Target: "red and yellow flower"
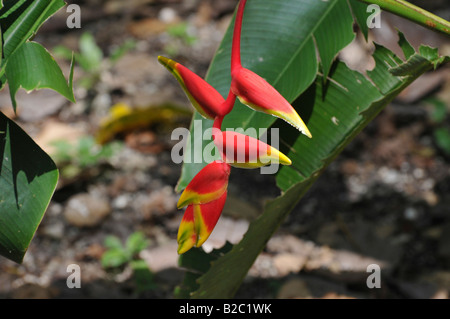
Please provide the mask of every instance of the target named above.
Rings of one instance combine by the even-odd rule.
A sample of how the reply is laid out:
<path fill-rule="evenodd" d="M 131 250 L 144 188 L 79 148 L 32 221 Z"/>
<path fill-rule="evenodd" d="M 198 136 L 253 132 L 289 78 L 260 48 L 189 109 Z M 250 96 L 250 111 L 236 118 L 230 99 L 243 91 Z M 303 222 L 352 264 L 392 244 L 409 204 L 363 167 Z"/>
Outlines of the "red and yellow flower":
<path fill-rule="evenodd" d="M 311 139 L 312 136 L 308 128 L 295 110 L 285 98 L 271 85 L 264 79 L 252 71 L 243 67 L 241 63 L 240 54 L 240 41 L 243 17 L 246 0 L 241 0 L 236 14 L 231 56 L 231 86 L 230 90 L 237 96 L 242 103 L 255 110 L 281 118 L 295 127 Z"/>
<path fill-rule="evenodd" d="M 218 198 L 226 191 L 228 184 L 228 178 L 230 174 L 230 166 L 222 161 L 215 161 L 205 166 L 191 181 L 180 196 L 177 206 L 177 208 L 181 208 L 187 205 L 194 204 L 205 204 Z"/>
<path fill-rule="evenodd" d="M 303 134 L 311 138 L 311 134 L 307 127 L 295 110 L 283 96 L 272 86 L 260 76 L 241 65 L 240 52 L 240 39 L 244 9 L 247 0 L 241 0 L 236 15 L 231 56 L 231 83 L 228 96 L 225 100 L 213 87 L 200 77 L 179 63 L 161 56 L 157 58 L 176 78 L 194 107 L 201 115 L 208 119 L 214 120 L 213 129 L 213 136 L 214 142 L 222 158 L 207 165 L 194 177 L 184 190 L 179 199 L 177 207 L 186 209 L 181 221 L 177 237 L 179 254 L 183 254 L 194 246 L 199 247 L 207 240 L 216 225 L 224 207 L 227 195 L 227 189 L 231 166 L 243 168 L 254 168 L 275 163 L 286 165 L 290 165 L 291 161 L 287 156 L 271 146 L 253 137 L 232 131 L 222 131 L 222 122 L 224 118 L 233 108 L 236 97 L 244 104 L 255 110 L 281 118 L 300 130 Z"/>
<path fill-rule="evenodd" d="M 265 80 L 255 73 L 245 68 L 241 67 L 234 71 L 232 74 L 231 90 L 243 104 L 257 111 L 260 111 L 275 116 L 284 120 L 299 130 L 305 135 L 311 138 L 312 136 L 306 125 L 296 111 L 284 97 Z"/>
<path fill-rule="evenodd" d="M 177 239 L 178 243 L 178 253 L 182 254 L 194 246 L 200 247 L 207 239 L 213 230 L 222 212 L 226 200 L 227 192 L 228 180 L 230 172 L 230 165 L 221 161 L 214 161 L 206 166 L 195 176 L 182 193 L 176 207 L 180 208 L 187 206 L 179 228 Z"/>
<path fill-rule="evenodd" d="M 224 161 L 232 166 L 242 168 L 256 168 L 271 164 L 276 164 L 291 165 L 291 160 L 285 155 L 275 148 L 253 137 L 233 131 L 222 131 L 215 135 L 214 142 Z"/>
<path fill-rule="evenodd" d="M 208 83 L 199 76 L 179 63 L 160 55 L 157 60 L 172 73 L 181 85 L 185 93 L 196 110 L 204 117 L 208 119 L 213 119 L 217 116 L 223 116 L 220 107 L 225 100 L 219 92 L 217 91 Z"/>

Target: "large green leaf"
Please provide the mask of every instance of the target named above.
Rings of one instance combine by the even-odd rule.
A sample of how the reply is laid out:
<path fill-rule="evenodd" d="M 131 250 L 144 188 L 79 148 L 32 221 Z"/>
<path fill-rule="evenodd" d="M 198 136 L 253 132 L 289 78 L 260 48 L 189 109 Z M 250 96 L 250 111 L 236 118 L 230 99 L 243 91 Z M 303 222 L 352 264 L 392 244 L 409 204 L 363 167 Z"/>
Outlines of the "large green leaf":
<path fill-rule="evenodd" d="M 64 0 L 22 0 L 18 1 L 8 1 L 0 8 L 0 27 L 2 38 L 2 55 L 0 67 L 0 91 L 8 81 L 5 77 L 5 70 L 10 57 L 35 34 L 42 24 L 52 15 L 65 5 Z M 12 104 L 15 104 L 14 99 Z"/>
<path fill-rule="evenodd" d="M 68 84 L 63 74 L 57 63 L 43 46 L 35 42 L 26 42 L 18 48 L 10 58 L 6 66 L 6 70 L 5 74 L 9 84 L 11 98 L 14 109 L 16 106 L 15 95 L 19 88 L 21 87 L 28 91 L 36 89 L 49 88 L 58 92 L 69 100 L 75 102 L 72 88 L 73 70 L 73 62 L 71 69 Z"/>
<path fill-rule="evenodd" d="M 356 21 L 360 29 L 366 40 L 368 39 L 368 35 L 369 29 L 367 22 L 367 20 L 371 13 L 369 9 L 369 13 L 367 4 L 357 1 L 350 0 L 349 3 Z"/>
<path fill-rule="evenodd" d="M 56 187 L 58 176 L 57 168 L 49 156 L 16 124 L 0 112 L 0 254 L 16 262 L 21 262 L 47 207 Z"/>
<path fill-rule="evenodd" d="M 48 155 L 34 143 L 32 139 L 12 121 L 0 113 L 0 254 L 17 262 L 21 262 L 32 238 L 41 220 L 56 186 L 58 175 L 55 165 Z M 9 80 L 11 99 L 15 110 L 16 106 L 15 95 L 20 86 L 29 91 L 34 89 L 49 88 L 58 92 L 71 101 L 75 101 L 72 89 L 73 63 L 71 68 L 68 82 L 64 77 L 61 70 L 49 53 L 39 44 L 28 41 L 45 21 L 65 4 L 63 0 L 21 0 L 17 1 L 8 1 L 0 8 L 0 24 L 2 39 L 2 58 L 0 68 L 1 89 Z"/>
<path fill-rule="evenodd" d="M 179 266 L 188 270 L 185 275 L 183 282 L 175 288 L 175 297 L 180 299 L 189 298 L 192 291 L 197 290 L 199 286 L 197 279 L 204 274 L 210 269 L 210 264 L 218 258 L 230 251 L 233 246 L 231 243 L 227 242 L 224 246 L 219 249 L 215 249 L 209 253 L 204 252 L 202 248 L 194 248 L 181 255 L 178 262 Z"/>
<path fill-rule="evenodd" d="M 376 62 L 375 70 L 369 72 L 370 80 L 356 71 L 350 70 L 344 63 L 338 62 L 331 75 L 332 80 L 324 82 L 322 77 L 318 77 L 314 84 L 294 103 L 296 107 L 311 110 L 308 125 L 313 135 L 313 139 L 307 140 L 297 134 L 287 131 L 288 127 L 281 127 L 282 138 L 290 139 L 291 145 L 286 154 L 292 159 L 293 165 L 283 167 L 277 176 L 277 183 L 284 192 L 281 196 L 266 205 L 263 214 L 252 223 L 241 242 L 234 246 L 232 250 L 212 264 L 210 271 L 199 278 L 200 288 L 191 295 L 195 298 L 229 298 L 234 295 L 251 266 L 270 238 L 320 174 L 327 166 L 360 131 L 398 94 L 421 74 L 448 60 L 438 56 L 436 51 L 422 47 L 419 53 L 413 54 L 405 63 L 384 47 L 378 46 L 373 56 Z M 420 57 L 428 61 L 426 65 L 421 61 L 419 69 L 415 61 Z M 397 73 L 400 67 L 402 77 L 391 74 Z M 403 41 L 403 48 L 407 47 Z"/>
<path fill-rule="evenodd" d="M 241 43 L 241 56 L 243 66 L 250 69 L 266 79 L 270 83 L 289 101 L 293 101 L 313 82 L 319 69 L 318 55 L 320 56 L 322 74 L 328 74 L 332 62 L 338 52 L 354 38 L 353 27 L 353 20 L 347 0 L 318 1 L 314 0 L 287 0 L 281 1 L 265 0 L 249 1 L 246 6 L 243 21 Z M 201 126 L 202 132 L 212 127 L 212 121 L 204 119 L 196 112 L 191 127 L 192 133 L 188 142 L 185 161 L 177 189 L 182 190 L 204 165 L 205 161 L 194 161 L 194 159 L 203 159 L 202 153 L 209 140 L 202 140 L 202 134 L 194 134 L 194 125 Z M 231 43 L 234 21 L 233 19 L 211 64 L 206 78 L 223 96 L 227 95 L 231 81 L 230 74 L 230 61 Z M 236 101 L 233 111 L 224 118 L 223 128 L 241 128 L 245 130 L 249 128 L 267 129 L 277 118 L 250 109 Z M 297 110 L 301 117 L 307 116 L 303 110 Z"/>
<path fill-rule="evenodd" d="M 48 18 L 65 5 L 64 0 L 22 0 L 18 1 L 6 1 L 3 8 L 0 11 L 0 24 L 3 34 L 3 44 L 4 58 L 8 59 L 14 52 L 17 49 L 35 34 L 39 28 Z"/>

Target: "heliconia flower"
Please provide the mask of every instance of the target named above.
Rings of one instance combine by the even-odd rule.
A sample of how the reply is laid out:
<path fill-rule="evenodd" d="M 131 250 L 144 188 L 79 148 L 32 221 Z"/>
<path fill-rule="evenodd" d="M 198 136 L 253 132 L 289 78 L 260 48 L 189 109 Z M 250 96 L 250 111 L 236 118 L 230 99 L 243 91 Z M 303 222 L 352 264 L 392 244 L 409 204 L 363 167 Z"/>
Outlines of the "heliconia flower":
<path fill-rule="evenodd" d="M 191 181 L 184 190 L 179 199 L 177 204 L 177 208 L 181 208 L 187 205 L 196 204 L 205 204 L 221 197 L 226 190 L 228 185 L 228 180 L 230 173 L 230 165 L 221 161 L 217 160 L 206 165 Z"/>
<path fill-rule="evenodd" d="M 194 246 L 200 247 L 207 239 L 213 230 L 222 212 L 226 199 L 228 180 L 230 172 L 230 165 L 219 160 L 208 164 L 195 176 L 187 186 L 181 195 L 177 205 L 178 209 L 187 205 L 187 206 L 178 231 L 177 242 L 178 240 L 178 253 L 182 254 Z"/>
<path fill-rule="evenodd" d="M 277 90 L 264 79 L 250 70 L 242 67 L 240 56 L 240 39 L 244 9 L 247 0 L 241 0 L 238 9 L 236 16 L 233 37 L 231 59 L 231 74 L 232 80 L 230 89 L 239 99 L 242 103 L 255 110 L 260 111 L 281 118 L 295 127 L 307 136 L 311 138 L 312 136 L 308 128 L 292 106 Z"/>
<path fill-rule="evenodd" d="M 276 164 L 291 165 L 291 160 L 285 155 L 273 147 L 257 139 L 247 135 L 232 131 L 216 131 L 214 135 L 214 142 L 222 156 L 223 161 L 233 166 L 243 168 L 256 168 L 270 164 Z"/>
<path fill-rule="evenodd" d="M 183 254 L 194 246 L 199 247 L 208 239 L 218 221 L 223 209 L 226 199 L 227 194 L 226 190 L 218 199 L 204 204 L 192 204 L 188 206 L 181 221 L 177 236 L 178 248 L 178 253 Z"/>
<path fill-rule="evenodd" d="M 195 229 L 194 215 L 193 210 L 194 210 L 193 205 L 189 205 L 186 209 L 180 224 L 178 231 L 177 239 L 178 245 L 178 254 L 182 254 L 194 247 L 197 241 L 197 233 Z"/>
<path fill-rule="evenodd" d="M 255 73 L 245 68 L 241 68 L 232 74 L 232 82 L 231 86 L 234 93 L 242 103 L 255 110 L 259 111 L 281 118 L 295 127 L 311 139 L 312 136 L 309 130 L 301 118 L 295 110 L 285 98 L 265 80 Z"/>
<path fill-rule="evenodd" d="M 182 65 L 165 57 L 159 56 L 157 60 L 173 74 L 180 84 L 191 102 L 198 112 L 206 118 L 214 120 L 212 136 L 215 144 L 223 158 L 208 164 L 191 180 L 181 195 L 177 204 L 177 209 L 187 206 L 179 228 L 177 237 L 179 254 L 183 254 L 194 246 L 199 247 L 208 239 L 219 219 L 226 201 L 228 181 L 231 169 L 230 165 L 245 168 L 253 168 L 275 163 L 290 165 L 292 160 L 275 148 L 253 137 L 233 131 L 221 131 L 224 116 L 230 112 L 234 105 L 236 97 L 244 104 L 256 110 L 279 117 L 296 127 L 304 134 L 311 138 L 311 133 L 295 110 L 281 94 L 265 80 L 254 72 L 242 67 L 240 59 L 240 38 L 244 7 L 247 0 L 241 0 L 238 9 L 236 16 L 231 55 L 231 83 L 228 96 L 225 100 L 213 87 L 200 77 Z"/>
<path fill-rule="evenodd" d="M 204 117 L 208 119 L 213 119 L 217 116 L 224 116 L 228 110 L 223 108 L 222 106 L 225 100 L 219 92 L 202 78 L 179 63 L 162 56 L 158 56 L 158 61 L 172 73 L 181 85 L 185 93 L 196 110 Z"/>

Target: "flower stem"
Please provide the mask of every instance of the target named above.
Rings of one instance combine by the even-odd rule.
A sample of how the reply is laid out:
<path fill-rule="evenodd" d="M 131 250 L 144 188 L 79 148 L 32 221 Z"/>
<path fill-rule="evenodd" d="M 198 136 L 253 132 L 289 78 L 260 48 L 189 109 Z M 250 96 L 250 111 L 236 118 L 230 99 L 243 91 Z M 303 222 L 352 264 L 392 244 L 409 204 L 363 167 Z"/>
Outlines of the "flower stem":
<path fill-rule="evenodd" d="M 215 133 L 221 131 L 221 128 L 224 116 L 217 116 L 214 121 L 213 124 L 213 139 L 215 134 Z M 214 131 L 215 130 L 217 131 Z"/>
<path fill-rule="evenodd" d="M 432 30 L 440 32 L 450 36 L 450 22 L 404 0 L 358 0 L 358 1 L 369 4 L 374 4 L 378 5 L 382 9 L 389 12 L 407 19 Z"/>
<path fill-rule="evenodd" d="M 222 117 L 230 113 L 235 103 L 236 97 L 232 91 L 230 86 L 230 89 L 228 95 L 226 99 L 222 104 L 220 108 L 222 113 L 220 114 L 223 114 Z"/>
<path fill-rule="evenodd" d="M 240 68 L 241 67 L 240 48 L 240 41 L 242 24 L 244 9 L 247 0 L 240 0 L 235 19 L 232 44 L 231 61 L 231 72 Z"/>

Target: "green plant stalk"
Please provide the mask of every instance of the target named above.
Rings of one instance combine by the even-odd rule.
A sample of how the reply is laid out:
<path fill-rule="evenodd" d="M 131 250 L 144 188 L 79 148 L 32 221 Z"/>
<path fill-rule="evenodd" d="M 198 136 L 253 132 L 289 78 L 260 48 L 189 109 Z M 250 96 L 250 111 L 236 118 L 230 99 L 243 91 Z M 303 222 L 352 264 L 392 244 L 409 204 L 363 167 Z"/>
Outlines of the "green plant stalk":
<path fill-rule="evenodd" d="M 358 0 L 358 1 L 369 4 L 376 4 L 382 9 L 404 18 L 405 18 L 418 24 L 435 31 L 438 31 L 447 35 L 450 35 L 450 22 L 425 10 L 406 1 L 402 0 Z"/>

